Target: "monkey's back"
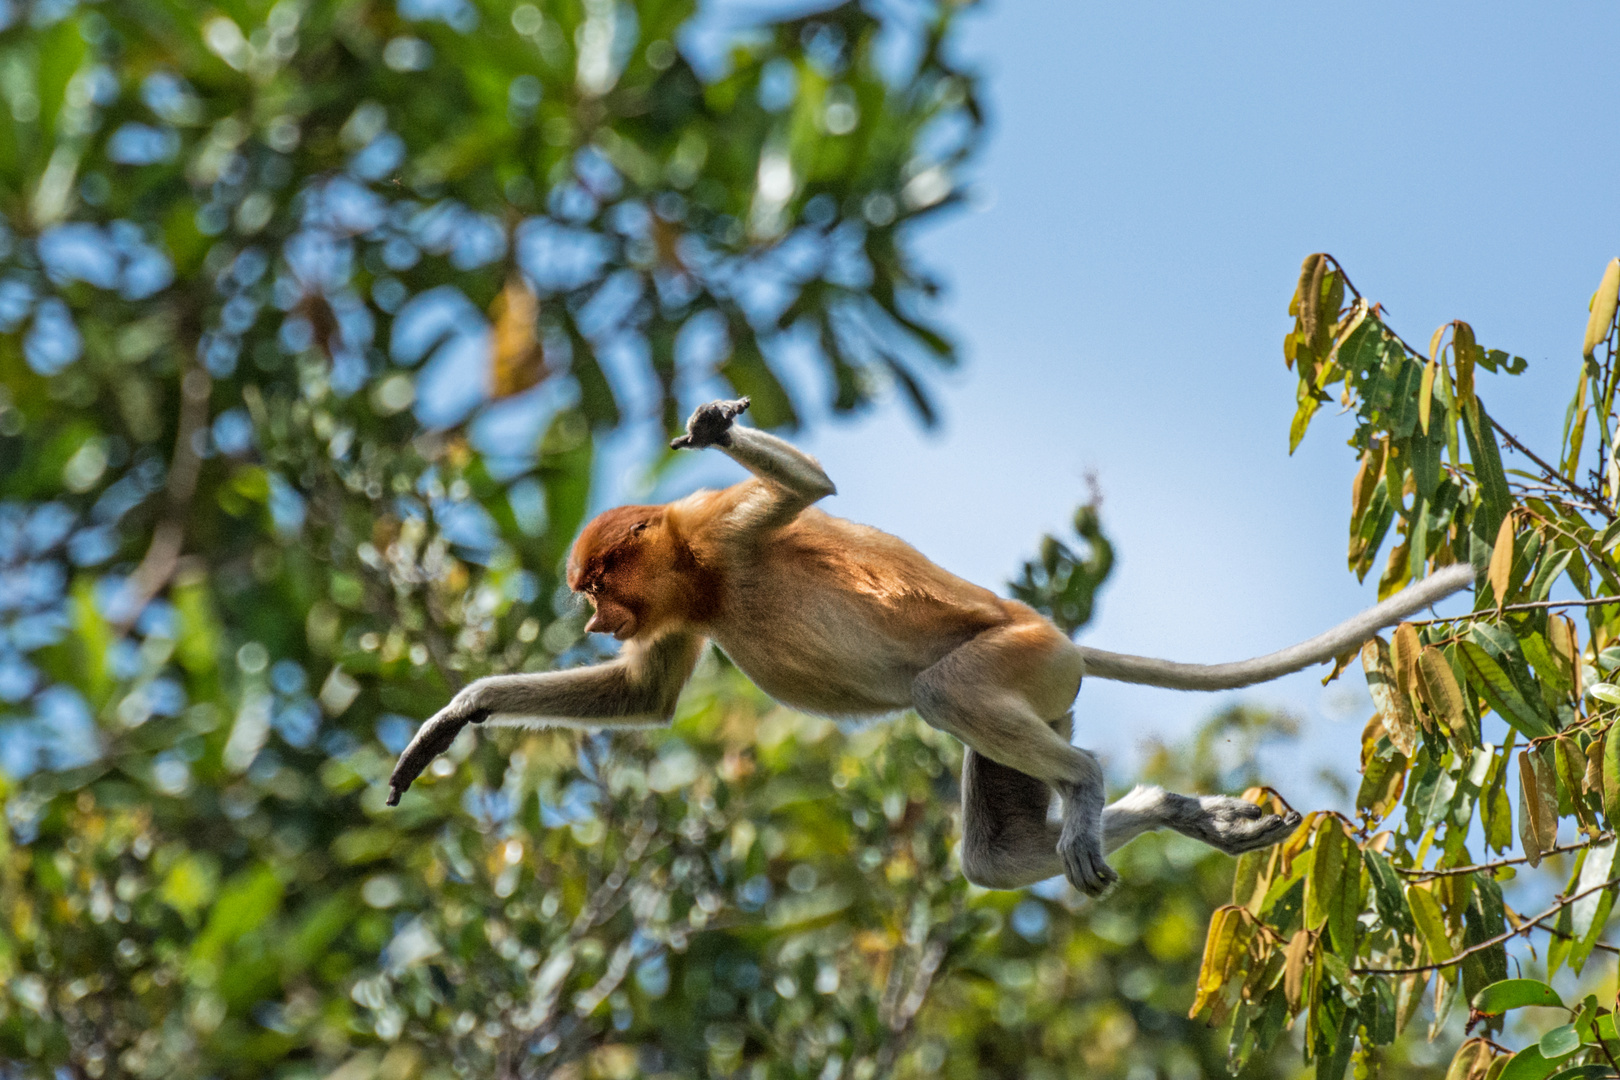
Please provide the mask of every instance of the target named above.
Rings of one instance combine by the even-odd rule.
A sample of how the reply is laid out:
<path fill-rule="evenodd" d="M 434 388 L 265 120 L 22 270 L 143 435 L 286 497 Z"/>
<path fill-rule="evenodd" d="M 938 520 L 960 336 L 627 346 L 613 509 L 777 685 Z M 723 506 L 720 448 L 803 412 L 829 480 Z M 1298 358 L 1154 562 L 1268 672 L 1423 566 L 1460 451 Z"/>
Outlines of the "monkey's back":
<path fill-rule="evenodd" d="M 988 629 L 1036 615 L 1032 611 L 943 570 L 903 540 L 877 529 L 838 518 L 812 508 L 759 540 L 728 551 L 718 615 L 704 628 L 729 657 L 765 691 L 788 705 L 832 715 L 859 715 L 891 711 L 909 706 L 914 678 L 967 640 Z"/>

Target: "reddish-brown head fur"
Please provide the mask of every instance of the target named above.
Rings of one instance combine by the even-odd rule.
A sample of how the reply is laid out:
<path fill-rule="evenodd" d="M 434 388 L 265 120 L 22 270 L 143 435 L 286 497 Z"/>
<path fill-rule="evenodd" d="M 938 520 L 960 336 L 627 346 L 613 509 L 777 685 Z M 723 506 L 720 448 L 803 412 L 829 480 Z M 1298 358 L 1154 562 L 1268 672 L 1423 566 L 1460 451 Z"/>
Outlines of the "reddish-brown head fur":
<path fill-rule="evenodd" d="M 717 591 L 713 573 L 699 564 L 684 538 L 677 533 L 664 506 L 620 506 L 604 512 L 588 523 L 573 546 L 568 567 L 569 587 L 590 597 L 597 609 L 586 630 L 609 633 L 621 640 L 657 632 L 676 622 L 700 621 L 712 616 Z"/>

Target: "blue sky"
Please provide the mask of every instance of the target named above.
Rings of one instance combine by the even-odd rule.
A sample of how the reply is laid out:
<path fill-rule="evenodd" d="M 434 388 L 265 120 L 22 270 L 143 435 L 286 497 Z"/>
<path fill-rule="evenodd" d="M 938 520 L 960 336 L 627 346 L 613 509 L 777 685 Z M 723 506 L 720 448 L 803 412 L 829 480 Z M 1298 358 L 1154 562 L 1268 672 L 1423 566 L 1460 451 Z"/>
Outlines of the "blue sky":
<path fill-rule="evenodd" d="M 945 423 L 924 434 L 898 402 L 856 421 L 819 426 L 805 439 L 841 488 L 828 510 L 902 535 L 954 572 L 999 589 L 1043 531 L 1061 531 L 1094 470 L 1120 561 L 1084 643 L 1199 662 L 1242 658 L 1306 638 L 1376 600 L 1344 567 L 1350 478 L 1349 419 L 1323 413 L 1296 454 L 1286 452 L 1295 381 L 1281 360 L 1287 306 L 1303 256 L 1328 250 L 1410 341 L 1457 317 L 1472 323 L 1482 343 L 1530 358 L 1525 376 L 1484 376 L 1480 390 L 1498 418 L 1537 445 L 1556 439 L 1574 382 L 1587 301 L 1607 260 L 1620 252 L 1620 149 L 1611 118 L 1620 94 L 1620 5 L 1087 4 L 1002 2 L 972 15 L 959 45 L 984 71 L 994 131 L 974 176 L 978 204 L 927 231 L 920 250 L 950 285 L 940 312 L 964 342 L 965 369 L 938 384 Z M 1302 740 L 1265 757 L 1278 787 L 1322 795 L 1306 778 L 1321 762 L 1352 770 L 1358 734 L 1371 709 L 1357 675 L 1324 690 L 1312 674 L 1243 692 L 1241 699 L 1293 708 L 1304 720 Z M 1077 703 L 1076 742 L 1100 749 L 1123 778 L 1145 734 L 1176 736 L 1227 699 L 1090 682 Z M 724 466 L 706 461 L 686 481 L 727 479 Z"/>

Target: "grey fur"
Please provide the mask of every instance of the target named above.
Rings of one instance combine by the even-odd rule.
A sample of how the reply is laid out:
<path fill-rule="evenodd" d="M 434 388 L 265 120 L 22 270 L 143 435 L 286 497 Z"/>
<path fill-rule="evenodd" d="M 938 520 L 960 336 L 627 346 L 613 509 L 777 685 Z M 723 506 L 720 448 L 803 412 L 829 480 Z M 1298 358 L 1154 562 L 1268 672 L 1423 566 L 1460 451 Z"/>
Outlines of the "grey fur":
<path fill-rule="evenodd" d="M 1474 583 L 1474 570 L 1467 564 L 1455 564 L 1443 568 L 1393 596 L 1324 633 L 1288 648 L 1250 660 L 1211 665 L 1191 664 L 1111 652 L 1078 645 L 1088 677 L 1174 689 L 1204 691 L 1232 689 L 1263 682 L 1336 658 L 1347 650 L 1366 641 L 1380 630 L 1395 624 Z"/>

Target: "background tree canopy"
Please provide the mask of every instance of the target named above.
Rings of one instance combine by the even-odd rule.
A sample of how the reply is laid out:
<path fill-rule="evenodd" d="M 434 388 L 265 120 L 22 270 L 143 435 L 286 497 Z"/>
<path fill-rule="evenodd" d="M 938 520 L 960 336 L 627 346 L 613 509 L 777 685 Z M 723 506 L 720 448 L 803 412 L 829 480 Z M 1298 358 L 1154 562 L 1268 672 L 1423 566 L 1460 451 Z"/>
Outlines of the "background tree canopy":
<path fill-rule="evenodd" d="M 1608 916 L 1612 781 L 1605 709 L 1614 607 L 1588 604 L 1585 642 L 1547 598 L 1620 594 L 1613 558 L 1613 272 L 1600 292 L 1566 452 L 1526 477 L 1503 470 L 1473 371 L 1523 367 L 1455 326 L 1444 358 L 1415 361 L 1329 260 L 1308 262 L 1288 352 L 1304 379 L 1296 437 L 1336 380 L 1361 413 L 1353 566 L 1364 573 L 1398 521 L 1388 588 L 1431 563 L 1472 558 L 1486 581 L 1476 616 L 1396 634 L 1365 756 L 1362 821 L 1316 814 L 1284 849 L 1243 861 L 1229 907 L 1230 862 L 1176 838 L 1146 837 L 1116 857 L 1126 882 L 1106 903 L 1082 910 L 1061 889 L 992 894 L 966 886 L 954 864 L 956 745 L 912 720 L 856 732 L 775 708 L 717 659 L 708 661 L 671 732 L 627 738 L 556 733 L 461 739 L 393 812 L 382 780 L 416 723 L 477 675 L 587 662 L 599 655 L 557 574 L 610 442 L 658 447 L 692 404 L 723 392 L 751 395 L 757 424 L 781 427 L 897 392 L 931 423 L 927 378 L 955 355 L 926 307 L 935 285 L 907 254 L 911 225 L 952 204 L 982 131 L 975 77 L 950 59 L 957 4 L 925 3 L 876 15 L 850 4 L 717 37 L 685 2 L 35 0 L 0 5 L 0 777 L 0 1067 L 9 1075 L 764 1077 L 1217 1075 L 1231 1056 L 1253 1075 L 1282 1075 L 1298 1058 L 1283 1029 L 1326 1070 L 1395 1035 L 1429 976 L 1366 974 L 1367 966 L 1440 967 L 1438 1007 L 1502 974 L 1500 868 L 1470 869 L 1470 821 L 1498 851 L 1511 844 L 1506 764 L 1514 737 L 1527 738 L 1528 845 L 1551 861 L 1560 811 L 1588 830 L 1549 959 L 1580 969 Z M 1046 538 L 1010 589 L 1072 631 L 1085 622 L 1112 555 L 1091 507 L 1069 540 Z M 1158 751 L 1148 779 L 1191 790 L 1243 789 L 1253 744 L 1287 724 L 1242 709 L 1218 716 L 1192 746 Z M 1607 1060 L 1613 1020 L 1589 1000 L 1515 1065 Z M 1471 1041 L 1458 1059 L 1476 1075 L 1502 1060 L 1495 1043 Z M 1433 1069 L 1437 1056 L 1408 1036 L 1382 1055 Z M 1479 1007 L 1547 1000 L 1511 985 Z M 650 484 L 672 460 L 658 448 L 640 460 Z M 1519 733 L 1486 744 L 1488 709 Z M 1236 1025 L 1219 1031 L 1187 1018 L 1189 1004 Z M 1373 832 L 1406 792 L 1400 831 Z"/>

